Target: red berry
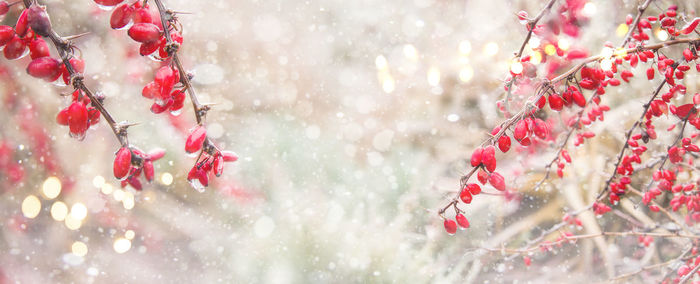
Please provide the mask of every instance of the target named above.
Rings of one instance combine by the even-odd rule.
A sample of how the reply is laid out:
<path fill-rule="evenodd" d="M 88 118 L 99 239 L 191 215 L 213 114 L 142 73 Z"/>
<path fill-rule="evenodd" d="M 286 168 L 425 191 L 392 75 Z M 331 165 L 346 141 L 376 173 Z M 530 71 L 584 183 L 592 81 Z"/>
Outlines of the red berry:
<path fill-rule="evenodd" d="M 224 160 L 222 155 L 220 154 L 219 154 L 215 156 L 214 159 L 212 166 L 213 168 L 214 174 L 218 177 L 222 174 L 224 165 Z"/>
<path fill-rule="evenodd" d="M 468 188 L 464 188 L 461 192 L 460 195 L 460 199 L 466 204 L 470 204 L 473 198 L 472 197 L 471 193 L 469 192 Z"/>
<path fill-rule="evenodd" d="M 467 190 L 473 195 L 477 195 L 481 192 L 481 188 L 478 184 L 474 183 L 469 183 L 471 184 L 467 184 L 467 187 L 466 185 L 465 190 Z"/>
<path fill-rule="evenodd" d="M 124 1 L 125 0 L 94 0 L 95 3 L 102 6 L 107 6 L 112 7 L 110 6 L 115 6 Z"/>
<path fill-rule="evenodd" d="M 51 24 L 49 16 L 46 11 L 45 6 L 34 4 L 27 10 L 27 21 L 32 30 L 38 35 L 44 37 L 48 37 L 51 32 Z"/>
<path fill-rule="evenodd" d="M 202 168 L 200 168 L 197 172 L 197 178 L 201 185 L 205 187 L 208 186 L 208 178 L 207 171 Z"/>
<path fill-rule="evenodd" d="M 170 108 L 171 111 L 176 111 L 181 109 L 184 105 L 185 96 L 185 92 L 182 90 L 175 90 L 171 95 L 173 102 L 172 106 Z"/>
<path fill-rule="evenodd" d="M 489 174 L 483 170 L 481 169 L 480 169 L 477 175 L 477 177 L 478 181 L 482 184 L 486 184 L 489 178 Z"/>
<path fill-rule="evenodd" d="M 221 151 L 221 153 L 225 162 L 234 162 L 238 160 L 238 156 L 234 153 L 230 151 Z"/>
<path fill-rule="evenodd" d="M 17 22 L 15 26 L 15 30 L 16 34 L 20 37 L 24 37 L 27 33 L 29 29 L 27 18 L 28 9 L 25 9 L 20 15 Z"/>
<path fill-rule="evenodd" d="M 143 165 L 144 176 L 148 182 L 152 182 L 154 178 L 154 166 L 152 161 L 150 160 L 146 160 Z"/>
<path fill-rule="evenodd" d="M 143 56 L 147 56 L 152 54 L 158 49 L 161 44 L 162 41 L 152 41 L 150 42 L 146 42 L 141 44 L 139 50 L 139 54 Z"/>
<path fill-rule="evenodd" d="M 158 148 L 151 150 L 148 154 L 148 158 L 153 161 L 155 161 L 161 159 L 166 153 L 165 149 L 159 148 Z"/>
<path fill-rule="evenodd" d="M 652 80 L 654 77 L 655 72 L 653 68 L 654 67 L 651 67 L 647 69 L 646 74 L 649 80 Z"/>
<path fill-rule="evenodd" d="M 524 263 L 526 266 L 530 266 L 531 264 L 531 258 L 528 256 L 524 256 L 523 259 Z"/>
<path fill-rule="evenodd" d="M 49 80 L 53 79 L 53 80 L 57 79 L 60 74 L 60 64 L 59 60 L 51 57 L 41 57 L 31 61 L 26 69 L 27 73 L 32 76 L 37 78 Z"/>
<path fill-rule="evenodd" d="M 158 40 L 161 34 L 161 30 L 155 25 L 151 23 L 139 23 L 133 25 L 128 31 L 128 35 L 135 41 L 143 43 Z"/>
<path fill-rule="evenodd" d="M 68 108 L 68 122 L 71 136 L 82 140 L 86 131 L 88 127 L 88 113 L 86 107 L 82 103 L 78 102 L 73 102 Z"/>
<path fill-rule="evenodd" d="M 151 15 L 146 5 L 146 8 L 139 8 L 133 11 L 132 16 L 134 23 L 153 23 L 153 20 Z"/>
<path fill-rule="evenodd" d="M 61 125 L 68 126 L 69 124 L 69 111 L 68 113 L 69 107 L 65 108 L 58 113 L 56 119 L 57 123 Z"/>
<path fill-rule="evenodd" d="M 122 179 L 126 177 L 129 172 L 131 168 L 131 156 L 132 154 L 128 147 L 122 147 L 117 151 L 113 166 L 113 172 L 116 179 Z"/>
<path fill-rule="evenodd" d="M 490 145 L 485 148 L 484 149 L 482 153 L 482 162 L 486 168 L 488 172 L 493 172 L 496 168 L 497 162 L 495 156 L 495 147 L 491 145 Z"/>
<path fill-rule="evenodd" d="M 489 178 L 489 183 L 495 188 L 500 191 L 504 191 L 506 187 L 505 186 L 504 178 L 499 173 L 493 172 Z"/>
<path fill-rule="evenodd" d="M 180 78 L 178 70 L 172 67 L 168 66 L 163 66 L 157 70 L 154 77 L 154 81 L 156 85 L 160 86 L 159 93 L 158 92 L 159 98 L 164 99 L 170 97 L 173 86 L 180 80 Z"/>
<path fill-rule="evenodd" d="M 509 136 L 505 135 L 504 135 L 499 138 L 498 143 L 499 149 L 504 153 L 508 152 L 511 146 L 511 140 Z"/>
<path fill-rule="evenodd" d="M 38 38 L 29 42 L 28 46 L 30 53 L 30 57 L 33 59 L 50 56 L 49 50 L 49 46 L 48 45 L 44 40 Z"/>
<path fill-rule="evenodd" d="M 159 93 L 160 86 L 154 82 L 149 82 L 149 83 L 145 85 L 142 91 L 142 96 L 146 98 L 152 99 L 153 98 Z"/>
<path fill-rule="evenodd" d="M 694 31 L 696 27 L 700 24 L 700 17 L 697 17 L 695 18 L 685 26 L 682 28 L 680 32 L 683 34 L 688 34 Z"/>
<path fill-rule="evenodd" d="M 692 52 L 689 48 L 687 48 L 683 51 L 683 55 L 686 61 L 692 61 L 694 58 L 695 57 Z"/>
<path fill-rule="evenodd" d="M 100 118 L 100 112 L 95 108 L 91 107 L 89 108 L 88 109 L 88 116 L 90 125 L 94 125 L 98 123 Z"/>
<path fill-rule="evenodd" d="M 579 107 L 583 107 L 586 105 L 586 101 L 585 98 L 581 92 L 575 91 L 572 95 L 573 100 Z"/>
<path fill-rule="evenodd" d="M 6 44 L 12 40 L 15 34 L 15 32 L 13 28 L 9 26 L 1 25 L 0 26 L 0 47 L 4 46 Z"/>
<path fill-rule="evenodd" d="M 549 105 L 552 110 L 557 111 L 561 111 L 563 107 L 564 103 L 563 99 L 560 96 L 553 94 L 548 97 L 549 101 Z"/>
<path fill-rule="evenodd" d="M 185 149 L 187 153 L 194 153 L 200 150 L 206 138 L 206 128 L 202 126 L 197 126 L 189 135 L 186 141 Z"/>
<path fill-rule="evenodd" d="M 3 51 L 5 58 L 9 60 L 17 59 L 23 56 L 24 53 L 26 49 L 26 45 L 24 41 L 19 37 L 16 34 L 11 41 L 6 45 Z"/>
<path fill-rule="evenodd" d="M 467 219 L 463 214 L 459 213 L 458 213 L 455 218 L 457 223 L 461 228 L 465 229 L 469 228 L 470 225 Z"/>
<path fill-rule="evenodd" d="M 5 15 L 9 10 L 9 4 L 5 1 L 0 1 L 0 16 Z"/>
<path fill-rule="evenodd" d="M 520 120 L 516 125 L 513 131 L 513 135 L 516 140 L 519 141 L 523 140 L 528 133 L 528 128 L 527 124 L 524 120 Z"/>
<path fill-rule="evenodd" d="M 446 231 L 448 234 L 453 235 L 455 234 L 457 229 L 457 225 L 455 221 L 453 220 L 445 219 L 444 223 L 444 227 Z"/>
<path fill-rule="evenodd" d="M 482 161 L 482 156 L 483 148 L 479 147 L 477 148 L 476 148 L 472 154 L 470 164 L 474 167 L 476 167 L 480 165 Z"/>
<path fill-rule="evenodd" d="M 112 29 L 119 29 L 123 28 L 128 25 L 131 20 L 132 10 L 131 6 L 127 4 L 122 4 L 114 9 L 111 15 L 110 20 L 110 25 Z"/>

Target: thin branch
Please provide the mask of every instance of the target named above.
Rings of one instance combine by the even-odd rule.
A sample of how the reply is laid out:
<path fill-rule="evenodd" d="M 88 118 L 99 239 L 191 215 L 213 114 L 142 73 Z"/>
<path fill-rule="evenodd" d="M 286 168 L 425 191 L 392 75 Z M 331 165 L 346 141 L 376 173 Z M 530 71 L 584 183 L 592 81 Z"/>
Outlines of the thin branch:
<path fill-rule="evenodd" d="M 81 90 L 87 95 L 90 100 L 92 105 L 99 111 L 104 119 L 109 125 L 120 144 L 124 147 L 128 147 L 128 138 L 126 129 L 127 125 L 122 125 L 117 123 L 112 116 L 90 89 L 84 84 L 84 77 L 81 73 L 76 72 L 69 59 L 72 57 L 71 42 L 63 38 L 50 26 L 49 38 L 57 51 L 70 76 L 70 82 L 75 89 Z M 34 3 L 30 0 L 23 0 L 25 7 L 28 8 Z"/>
<path fill-rule="evenodd" d="M 632 135 L 634 131 L 642 122 L 652 103 L 656 98 L 664 86 L 667 82 L 667 78 L 664 78 L 663 82 L 658 86 L 648 102 L 644 106 L 643 112 L 640 117 L 626 133 L 625 142 L 617 157 L 617 160 L 611 176 L 607 180 L 603 189 L 599 194 L 597 198 L 601 198 L 608 190 L 610 185 L 617 175 L 617 170 L 621 163 L 623 159 L 624 155 L 626 151 L 629 146 L 629 142 Z"/>
<path fill-rule="evenodd" d="M 528 43 L 537 24 L 540 20 L 546 13 L 550 11 L 556 1 L 557 0 L 550 0 L 548 4 L 544 7 L 534 19 L 528 20 L 527 26 L 528 32 L 525 39 L 522 44 L 519 50 L 515 55 L 515 58 L 520 58 L 524 51 L 525 47 Z M 509 112 L 509 104 L 508 102 L 511 96 L 512 92 L 512 87 L 515 82 L 516 78 L 512 77 L 510 81 L 506 85 L 507 92 L 506 96 L 504 100 L 504 107 L 506 112 Z"/>
<path fill-rule="evenodd" d="M 646 236 L 658 238 L 677 238 L 700 239 L 700 235 L 689 234 L 671 233 L 637 232 L 639 231 L 613 232 L 604 232 L 599 233 L 580 235 L 574 235 L 568 236 L 563 233 L 559 239 L 553 242 L 545 243 L 541 243 L 536 246 L 518 249 L 502 248 L 478 248 L 489 251 L 511 253 L 521 254 L 530 252 L 543 248 L 541 247 L 558 245 L 582 239 L 589 239 L 599 237 L 616 237 L 639 236 Z"/>
<path fill-rule="evenodd" d="M 190 79 L 183 66 L 179 57 L 178 50 L 179 52 L 179 44 L 173 41 L 169 26 L 175 21 L 174 12 L 166 8 L 163 4 L 161 0 L 153 0 L 157 6 L 160 16 L 161 23 L 163 27 L 166 40 L 166 51 L 172 59 L 180 74 L 180 80 L 186 89 L 192 103 L 195 114 L 197 124 L 202 125 L 204 117 L 210 106 L 206 106 L 200 103 L 193 86 L 191 84 Z"/>
<path fill-rule="evenodd" d="M 637 29 L 638 24 L 645 11 L 653 0 L 646 0 L 642 5 L 638 6 L 638 12 L 633 22 L 629 27 L 627 34 L 626 34 L 620 47 L 624 47 L 629 41 L 634 30 Z"/>

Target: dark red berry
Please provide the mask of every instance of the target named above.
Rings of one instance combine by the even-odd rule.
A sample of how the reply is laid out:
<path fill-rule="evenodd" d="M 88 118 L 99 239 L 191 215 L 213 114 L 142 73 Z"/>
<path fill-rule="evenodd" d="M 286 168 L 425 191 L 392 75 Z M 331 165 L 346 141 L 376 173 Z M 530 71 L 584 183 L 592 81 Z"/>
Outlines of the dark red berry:
<path fill-rule="evenodd" d="M 134 40 L 142 43 L 154 41 L 158 40 L 161 34 L 161 30 L 155 25 L 151 23 L 139 23 L 133 25 L 128 31 L 128 35 Z"/>

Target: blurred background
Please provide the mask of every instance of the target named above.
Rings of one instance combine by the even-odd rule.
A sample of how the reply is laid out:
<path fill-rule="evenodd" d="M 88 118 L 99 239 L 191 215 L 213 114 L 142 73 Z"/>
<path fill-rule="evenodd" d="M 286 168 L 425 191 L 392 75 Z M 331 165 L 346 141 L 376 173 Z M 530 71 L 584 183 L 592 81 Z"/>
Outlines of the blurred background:
<path fill-rule="evenodd" d="M 537 259 L 527 268 L 520 258 L 502 262 L 503 255 L 470 249 L 515 244 L 538 235 L 533 231 L 559 221 L 564 210 L 577 203 L 556 193 L 559 188 L 576 188 L 608 176 L 600 173 L 608 158 L 616 153 L 615 142 L 630 112 L 638 109 L 642 102 L 621 96 L 651 87 L 645 80 L 609 92 L 605 99 L 615 110 L 608 115 L 609 138 L 571 152 L 575 159 L 582 157 L 561 182 L 537 192 L 529 192 L 527 185 L 542 176 L 541 167 L 552 155 L 507 154 L 498 163 L 510 189 L 506 194 L 479 195 L 465 210 L 472 227 L 449 237 L 437 213 L 456 193 L 470 153 L 502 118 L 497 108 L 513 54 L 519 49 L 527 32 L 515 15 L 522 9 L 536 16 L 546 1 L 455 1 L 433 0 L 391 1 L 364 0 L 354 1 L 202 1 L 164 0 L 166 7 L 186 13 L 179 16 L 185 40 L 181 53 L 185 66 L 195 74 L 194 83 L 202 101 L 215 103 L 206 120 L 209 135 L 223 148 L 237 152 L 241 160 L 225 166 L 224 174 L 203 193 L 195 192 L 184 179 L 195 159 L 184 154 L 185 133 L 195 122 L 188 103 L 180 116 L 156 115 L 149 111 L 151 101 L 140 96 L 141 89 L 151 78 L 159 63 L 138 55 L 138 47 L 124 32 L 109 29 L 109 13 L 88 0 L 70 1 L 45 1 L 55 29 L 62 35 L 91 33 L 74 41 L 86 63 L 87 86 L 105 93 L 105 104 L 116 119 L 140 123 L 129 129 L 130 143 L 142 149 L 165 148 L 168 154 L 156 164 L 156 181 L 139 191 L 122 187 L 112 176 L 112 161 L 118 144 L 104 122 L 90 130 L 84 142 L 69 138 L 67 128 L 55 124 L 55 114 L 70 102 L 60 95 L 72 90 L 29 77 L 24 70 L 29 57 L 14 61 L 1 60 L 0 95 L 4 101 L 0 139 L 14 165 L 0 173 L 0 262 L 1 282 L 156 283 L 389 283 L 511 282 L 518 280 L 577 282 L 608 279 L 591 242 Z M 557 48 L 575 46 L 597 54 L 607 40 L 618 46 L 625 32 L 619 26 L 638 1 L 589 1 L 585 5 L 580 37 L 561 36 Z M 13 8 L 1 22 L 13 26 L 19 9 Z M 616 265 L 618 274 L 634 261 L 620 256 Z M 690 13 L 699 4 L 681 0 L 680 9 Z M 697 89 L 697 75 L 686 79 L 689 92 Z M 635 238 L 616 247 L 639 249 Z M 651 14 L 668 5 L 667 1 L 655 1 Z"/>

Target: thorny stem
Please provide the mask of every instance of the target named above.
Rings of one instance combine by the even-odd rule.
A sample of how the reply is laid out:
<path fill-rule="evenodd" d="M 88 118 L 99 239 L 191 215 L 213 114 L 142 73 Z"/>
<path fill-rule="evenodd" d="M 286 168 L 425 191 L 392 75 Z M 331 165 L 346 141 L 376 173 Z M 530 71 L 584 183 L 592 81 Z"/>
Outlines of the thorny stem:
<path fill-rule="evenodd" d="M 647 270 L 650 270 L 655 268 L 662 267 L 666 266 L 678 261 L 686 260 L 692 257 L 685 257 L 692 249 L 692 245 L 681 254 L 677 257 L 667 261 L 643 267 L 636 271 L 620 275 L 614 278 L 608 280 L 608 282 L 616 282 L 626 278 L 628 278 L 641 273 Z"/>
<path fill-rule="evenodd" d="M 535 107 L 534 103 L 553 89 L 554 84 L 558 83 L 565 79 L 570 78 L 579 70 L 591 62 L 596 62 L 601 60 L 605 57 L 601 54 L 586 58 L 584 61 L 551 80 L 545 80 L 536 91 L 534 98 L 529 100 L 518 113 L 500 124 L 500 131 L 486 139 L 481 145 L 489 144 L 494 145 L 499 138 L 505 134 L 507 130 L 531 113 Z M 616 54 L 623 54 L 634 53 L 646 50 L 657 50 L 669 46 L 700 41 L 700 38 L 684 38 L 680 39 L 675 39 L 655 44 L 618 50 Z M 478 168 L 474 167 L 470 172 L 460 178 L 460 191 L 466 183 Z M 456 205 L 459 193 L 458 191 L 457 197 L 453 198 L 451 202 L 441 210 L 437 211 L 440 216 L 449 206 Z M 663 86 L 663 83 L 655 94 L 654 98 Z M 645 110 L 649 107 L 647 103 Z M 602 198 L 602 194 L 597 199 Z"/>
<path fill-rule="evenodd" d="M 622 43 L 619 47 L 624 47 L 629 41 L 631 38 L 631 36 L 635 29 L 637 29 L 637 26 L 642 16 L 649 5 L 653 0 L 646 0 L 643 4 L 638 7 L 638 12 L 633 22 L 629 27 L 627 34 L 626 34 Z"/>
<path fill-rule="evenodd" d="M 90 100 L 92 105 L 99 111 L 104 119 L 109 125 L 112 131 L 122 147 L 128 147 L 127 125 L 122 125 L 117 123 L 112 116 L 99 100 L 95 96 L 91 90 L 84 84 L 84 79 L 83 75 L 76 72 L 70 61 L 72 54 L 70 41 L 63 38 L 50 26 L 49 38 L 60 56 L 62 61 L 70 75 L 70 82 L 75 89 L 80 89 L 87 95 Z M 23 0 L 25 7 L 28 8 L 36 2 L 36 0 Z"/>
<path fill-rule="evenodd" d="M 184 85 L 192 103 L 195 114 L 197 124 L 202 125 L 204 117 L 209 109 L 209 106 L 203 105 L 200 103 L 194 89 L 191 84 L 190 79 L 182 64 L 178 54 L 179 44 L 173 41 L 171 35 L 169 27 L 170 24 L 175 21 L 174 12 L 166 8 L 163 4 L 161 0 L 153 0 L 157 6 L 160 16 L 161 23 L 163 27 L 166 40 L 166 50 L 168 55 L 172 57 L 173 62 L 176 66 L 180 74 L 180 82 Z"/>
<path fill-rule="evenodd" d="M 695 267 L 682 278 L 680 279 L 679 284 L 683 284 L 685 283 L 693 277 L 694 277 L 696 273 L 700 270 L 700 265 L 695 265 Z"/>
<path fill-rule="evenodd" d="M 640 117 L 626 133 L 625 142 L 617 157 L 617 161 L 612 174 L 608 179 L 603 190 L 599 193 L 598 198 L 601 198 L 606 191 L 608 190 L 610 185 L 617 175 L 617 170 L 621 163 L 623 159 L 624 155 L 626 151 L 629 146 L 629 141 L 635 129 L 641 125 L 651 105 L 667 82 L 667 78 L 663 78 L 665 79 L 659 85 L 650 99 L 644 106 L 643 111 Z M 675 65 L 673 68 L 675 71 Z"/>
<path fill-rule="evenodd" d="M 506 248 L 475 248 L 490 251 L 521 254 L 534 251 L 544 247 L 552 246 L 582 239 L 587 239 L 599 237 L 606 237 L 610 236 L 615 237 L 640 236 L 647 236 L 661 238 L 677 238 L 700 239 L 700 235 L 673 233 L 665 233 L 643 232 L 634 231 L 612 232 L 604 232 L 589 234 L 568 236 L 564 234 L 562 234 L 560 239 L 553 242 L 541 243 L 536 246 L 518 249 Z"/>
<path fill-rule="evenodd" d="M 515 54 L 515 58 L 520 58 L 524 51 L 525 47 L 528 43 L 537 24 L 544 15 L 549 11 L 550 11 L 556 1 L 557 0 L 550 0 L 548 4 L 544 7 L 534 19 L 528 20 L 527 26 L 528 30 L 526 37 L 521 46 L 517 54 Z M 506 96 L 504 100 L 504 107 L 507 113 L 509 111 L 509 104 L 508 102 L 511 96 L 512 92 L 512 87 L 515 82 L 516 78 L 512 77 L 510 81 L 506 85 L 507 92 Z"/>
<path fill-rule="evenodd" d="M 659 166 L 659 170 L 663 169 L 670 156 L 668 153 L 668 150 L 672 148 L 674 146 L 683 138 L 684 134 L 684 130 L 688 122 L 689 118 L 690 115 L 694 113 L 694 110 L 692 110 L 685 116 L 687 117 L 683 118 L 683 122 L 679 133 L 671 145 L 667 147 L 667 151 L 665 155 L 663 157 L 660 161 L 661 165 Z M 647 185 L 647 186 L 642 189 L 645 192 L 650 188 L 654 181 L 652 178 Z"/>

